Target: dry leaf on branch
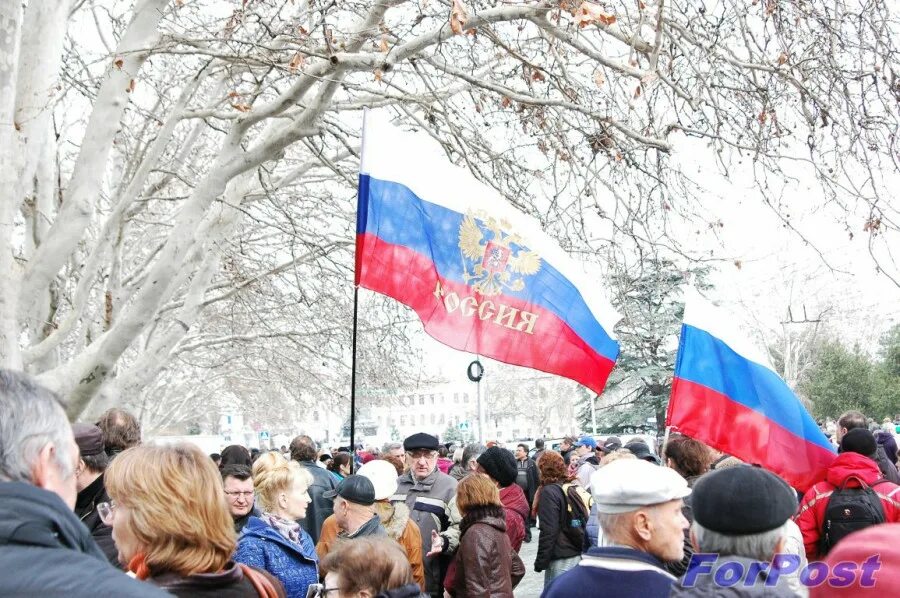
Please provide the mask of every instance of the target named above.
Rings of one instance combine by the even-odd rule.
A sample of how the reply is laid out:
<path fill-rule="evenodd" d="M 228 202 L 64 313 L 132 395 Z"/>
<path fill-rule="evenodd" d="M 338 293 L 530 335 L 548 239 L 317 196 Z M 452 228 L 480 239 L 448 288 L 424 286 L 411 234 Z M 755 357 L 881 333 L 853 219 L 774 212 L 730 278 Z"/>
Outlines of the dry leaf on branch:
<path fill-rule="evenodd" d="M 779 66 L 786 64 L 788 60 L 788 54 L 784 52 L 782 52 L 779 56 L 777 62 Z"/>
<path fill-rule="evenodd" d="M 381 37 L 379 47 L 380 52 L 385 53 L 389 51 L 388 41 L 387 40 L 387 36 L 383 34 Z"/>
<path fill-rule="evenodd" d="M 374 78 L 376 82 L 381 82 L 383 78 L 383 71 L 379 68 L 380 69 L 375 69 L 374 74 Z"/>
<path fill-rule="evenodd" d="M 595 24 L 607 26 L 611 25 L 616 22 L 616 15 L 605 12 L 602 6 L 593 2 L 583 1 L 579 6 L 576 12 L 576 22 L 578 26 L 583 28 L 590 24 Z"/>
<path fill-rule="evenodd" d="M 122 58 L 118 58 L 114 61 L 114 65 L 116 69 L 122 69 L 124 64 L 124 60 Z"/>
<path fill-rule="evenodd" d="M 506 96 L 504 96 L 501 101 L 501 107 L 506 108 L 510 106 L 511 102 L 510 98 Z"/>
<path fill-rule="evenodd" d="M 251 108 L 248 104 L 232 104 L 232 107 L 237 110 L 241 112 L 248 112 L 252 109 Z"/>
<path fill-rule="evenodd" d="M 289 68 L 291 73 L 295 73 L 300 66 L 304 63 L 304 56 L 297 51 L 292 58 L 289 63 Z"/>
<path fill-rule="evenodd" d="M 460 1 L 461 0 L 453 0 L 452 3 L 450 17 L 450 24 L 452 32 L 456 35 L 461 34 L 464 30 L 468 17 L 467 11 Z"/>
<path fill-rule="evenodd" d="M 602 87 L 605 83 L 605 78 L 604 74 L 600 71 L 597 71 L 594 76 L 594 80 L 595 84 L 599 87 Z"/>
<path fill-rule="evenodd" d="M 127 88 L 126 89 L 127 92 L 130 93 L 134 91 L 136 86 L 136 81 L 133 79 L 131 79 Z"/>

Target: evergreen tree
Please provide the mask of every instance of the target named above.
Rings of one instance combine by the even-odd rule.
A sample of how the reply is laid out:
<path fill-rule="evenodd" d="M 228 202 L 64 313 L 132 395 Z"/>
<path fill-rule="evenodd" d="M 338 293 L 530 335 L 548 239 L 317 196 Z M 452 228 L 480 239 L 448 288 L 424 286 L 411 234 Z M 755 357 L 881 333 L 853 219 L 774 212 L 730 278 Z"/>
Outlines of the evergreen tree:
<path fill-rule="evenodd" d="M 623 317 L 614 330 L 620 342 L 620 355 L 607 385 L 607 392 L 622 395 L 612 406 L 598 407 L 596 413 L 598 431 L 619 432 L 647 427 L 649 418 L 656 417 L 656 430 L 661 432 L 664 428 L 666 406 L 670 395 L 679 335 L 684 311 L 682 288 L 689 282 L 702 290 L 710 287 L 704 281 L 709 272 L 707 267 L 682 269 L 672 260 L 655 256 L 644 258 L 633 268 L 615 273 L 611 278 L 616 293 L 612 300 L 613 304 Z M 579 418 L 583 429 L 590 429 L 590 394 L 579 403 Z"/>

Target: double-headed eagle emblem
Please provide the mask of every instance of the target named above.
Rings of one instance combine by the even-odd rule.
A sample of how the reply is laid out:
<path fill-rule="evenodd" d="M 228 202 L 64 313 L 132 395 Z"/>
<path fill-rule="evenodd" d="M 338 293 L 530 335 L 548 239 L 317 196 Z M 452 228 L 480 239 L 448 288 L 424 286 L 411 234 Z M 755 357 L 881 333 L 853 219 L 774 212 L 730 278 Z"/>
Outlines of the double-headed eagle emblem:
<path fill-rule="evenodd" d="M 505 290 L 517 292 L 525 288 L 524 277 L 535 274 L 540 270 L 541 260 L 537 253 L 529 250 L 522 245 L 522 240 L 518 234 L 504 232 L 512 227 L 509 222 L 489 217 L 481 212 L 474 213 L 468 212 L 464 217 L 459 229 L 459 244 L 463 265 L 463 277 L 466 284 L 472 287 L 475 292 L 485 296 L 492 296 L 500 294 Z"/>

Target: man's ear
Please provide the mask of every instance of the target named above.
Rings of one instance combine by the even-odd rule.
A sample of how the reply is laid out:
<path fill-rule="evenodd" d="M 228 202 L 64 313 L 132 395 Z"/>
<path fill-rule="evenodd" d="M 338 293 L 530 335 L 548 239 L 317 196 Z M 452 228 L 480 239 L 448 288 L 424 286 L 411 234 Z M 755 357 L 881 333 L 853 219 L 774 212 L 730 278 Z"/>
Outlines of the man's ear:
<path fill-rule="evenodd" d="M 46 489 L 52 489 L 54 486 L 54 482 L 58 476 L 56 460 L 56 449 L 53 443 L 49 442 L 40 450 L 31 471 L 32 477 L 32 482 L 35 486 Z"/>
<path fill-rule="evenodd" d="M 694 533 L 693 529 L 690 529 L 689 533 L 690 543 L 693 548 L 694 552 L 700 552 L 699 544 Z"/>
<path fill-rule="evenodd" d="M 786 541 L 786 537 L 782 536 L 778 541 L 775 546 L 773 555 L 770 556 L 773 558 L 779 554 L 783 554 L 785 551 Z"/>
<path fill-rule="evenodd" d="M 635 513 L 631 525 L 634 533 L 647 543 L 652 539 L 653 527 L 650 515 L 646 511 L 640 510 Z"/>

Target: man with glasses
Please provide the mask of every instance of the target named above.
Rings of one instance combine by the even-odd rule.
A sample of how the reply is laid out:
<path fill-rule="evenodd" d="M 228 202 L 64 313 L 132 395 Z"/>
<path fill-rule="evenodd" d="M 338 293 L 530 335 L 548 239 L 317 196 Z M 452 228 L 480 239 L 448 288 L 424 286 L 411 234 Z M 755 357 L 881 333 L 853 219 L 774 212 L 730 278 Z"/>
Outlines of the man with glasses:
<path fill-rule="evenodd" d="M 458 545 L 459 531 L 459 512 L 455 509 L 456 479 L 439 471 L 437 464 L 439 443 L 436 437 L 423 433 L 416 433 L 404 440 L 405 457 L 408 471 L 398 478 L 398 488 L 391 500 L 405 502 L 411 513 L 411 519 L 418 525 L 422 538 L 427 594 L 438 597 L 443 596 L 442 582 L 452 553 Z"/>
<path fill-rule="evenodd" d="M 224 467 L 221 471 L 225 493 L 230 512 L 234 522 L 235 532 L 239 535 L 247 523 L 250 517 L 260 515 L 254 501 L 254 488 L 251 470 L 246 465 L 232 464 Z"/>

